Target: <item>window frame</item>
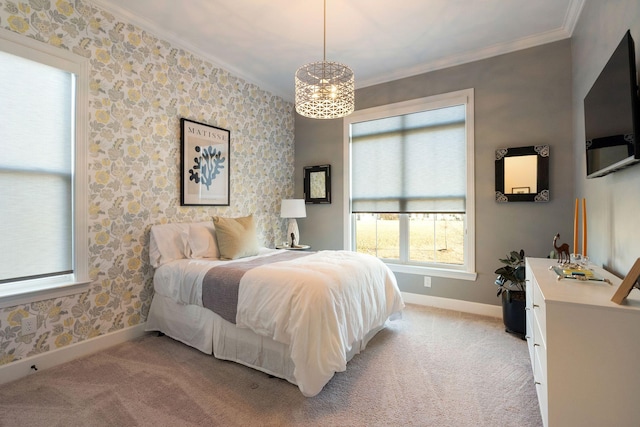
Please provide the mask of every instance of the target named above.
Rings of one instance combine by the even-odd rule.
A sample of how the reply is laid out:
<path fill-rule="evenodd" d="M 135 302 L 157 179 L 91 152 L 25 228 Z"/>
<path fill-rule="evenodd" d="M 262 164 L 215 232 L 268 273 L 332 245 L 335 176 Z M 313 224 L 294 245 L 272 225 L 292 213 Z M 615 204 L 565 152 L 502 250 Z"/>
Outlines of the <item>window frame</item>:
<path fill-rule="evenodd" d="M 88 217 L 88 165 L 87 161 L 89 77 L 89 63 L 87 59 L 64 50 L 0 28 L 0 50 L 18 56 L 63 70 L 75 74 L 74 123 L 74 140 L 72 149 L 74 158 L 73 179 L 73 273 L 64 275 L 8 282 L 0 285 L 0 308 L 10 307 L 31 302 L 71 295 L 84 292 L 89 288 Z"/>
<path fill-rule="evenodd" d="M 465 121 L 466 139 L 466 191 L 464 247 L 465 251 L 464 262 L 462 266 L 430 264 L 428 266 L 409 263 L 398 263 L 382 259 L 394 272 L 425 275 L 475 281 L 478 275 L 475 269 L 475 198 L 474 113 L 474 88 L 452 92 L 359 110 L 346 117 L 343 121 L 343 154 L 345 168 L 344 181 L 344 247 L 354 251 L 355 239 L 354 217 L 351 211 L 351 123 L 373 120 L 462 104 L 466 105 L 466 117 Z M 400 247 L 402 257 L 402 251 L 408 251 L 408 247 Z M 401 226 L 400 233 L 404 232 Z"/>

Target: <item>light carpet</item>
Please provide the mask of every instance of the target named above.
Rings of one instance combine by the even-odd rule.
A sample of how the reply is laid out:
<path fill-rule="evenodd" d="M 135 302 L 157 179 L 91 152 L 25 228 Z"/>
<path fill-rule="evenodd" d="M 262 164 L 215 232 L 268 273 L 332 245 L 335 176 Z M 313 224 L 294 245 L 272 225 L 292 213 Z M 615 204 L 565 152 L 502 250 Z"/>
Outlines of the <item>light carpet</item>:
<path fill-rule="evenodd" d="M 149 335 L 4 385 L 0 391 L 0 426 L 399 426 L 541 426 L 541 422 L 526 342 L 505 332 L 501 321 L 497 319 L 408 304 L 401 320 L 393 321 L 372 340 L 364 351 L 350 361 L 345 372 L 337 373 L 317 397 L 305 398 L 295 385 L 232 362 L 221 361 L 164 336 Z"/>

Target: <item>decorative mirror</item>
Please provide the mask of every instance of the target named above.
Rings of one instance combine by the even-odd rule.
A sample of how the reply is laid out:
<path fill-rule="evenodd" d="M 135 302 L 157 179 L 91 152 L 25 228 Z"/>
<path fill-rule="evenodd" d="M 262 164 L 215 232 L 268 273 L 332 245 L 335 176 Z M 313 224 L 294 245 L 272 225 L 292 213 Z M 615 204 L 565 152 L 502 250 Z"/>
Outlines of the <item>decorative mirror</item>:
<path fill-rule="evenodd" d="M 331 189 L 330 176 L 330 165 L 322 165 L 320 166 L 314 166 L 304 167 L 304 186 L 305 202 L 309 204 L 331 203 L 330 193 Z"/>
<path fill-rule="evenodd" d="M 532 146 L 500 149 L 496 150 L 495 167 L 495 196 L 497 202 L 518 202 L 522 201 L 543 202 L 549 202 L 549 159 L 550 149 L 548 145 Z"/>

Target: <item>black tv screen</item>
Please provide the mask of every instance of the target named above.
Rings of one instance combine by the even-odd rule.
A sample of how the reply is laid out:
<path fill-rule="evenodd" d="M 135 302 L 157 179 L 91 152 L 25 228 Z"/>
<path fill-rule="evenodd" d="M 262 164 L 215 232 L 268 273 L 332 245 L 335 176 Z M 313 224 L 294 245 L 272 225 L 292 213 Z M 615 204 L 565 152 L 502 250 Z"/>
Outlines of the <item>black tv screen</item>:
<path fill-rule="evenodd" d="M 640 128 L 638 114 L 638 91 L 636 73 L 634 42 L 628 30 L 613 54 L 596 80 L 584 100 L 586 148 L 587 178 L 600 177 L 640 161 L 640 150 L 638 144 L 637 132 Z"/>

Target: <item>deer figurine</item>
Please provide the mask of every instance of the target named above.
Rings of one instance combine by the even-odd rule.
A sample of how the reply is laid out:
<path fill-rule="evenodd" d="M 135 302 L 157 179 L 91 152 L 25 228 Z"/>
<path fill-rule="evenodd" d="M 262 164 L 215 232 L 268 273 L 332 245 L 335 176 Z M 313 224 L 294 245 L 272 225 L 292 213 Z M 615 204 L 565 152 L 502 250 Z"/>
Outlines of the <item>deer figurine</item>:
<path fill-rule="evenodd" d="M 566 263 L 570 262 L 570 258 L 569 245 L 566 243 L 564 243 L 559 246 L 556 245 L 557 240 L 560 236 L 559 232 L 558 234 L 556 234 L 553 240 L 553 245 L 558 257 L 558 262 L 561 263 Z"/>

